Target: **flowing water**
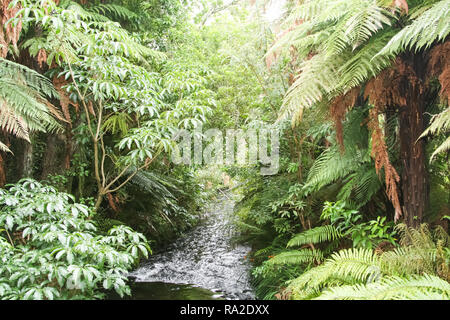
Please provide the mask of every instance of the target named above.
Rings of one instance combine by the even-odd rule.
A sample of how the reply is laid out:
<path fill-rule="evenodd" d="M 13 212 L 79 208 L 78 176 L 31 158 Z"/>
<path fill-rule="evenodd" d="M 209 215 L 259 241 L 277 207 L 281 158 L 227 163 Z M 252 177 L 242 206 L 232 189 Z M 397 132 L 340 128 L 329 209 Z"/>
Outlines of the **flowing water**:
<path fill-rule="evenodd" d="M 136 281 L 132 284 L 132 299 L 219 299 L 255 299 L 249 280 L 250 263 L 245 258 L 251 248 L 245 245 L 233 245 L 231 240 L 233 233 L 233 229 L 230 219 L 232 215 L 235 201 L 231 198 L 231 194 L 223 194 L 223 197 L 212 204 L 205 214 L 205 221 L 172 244 L 162 253 L 154 255 L 136 270 L 128 275 Z"/>

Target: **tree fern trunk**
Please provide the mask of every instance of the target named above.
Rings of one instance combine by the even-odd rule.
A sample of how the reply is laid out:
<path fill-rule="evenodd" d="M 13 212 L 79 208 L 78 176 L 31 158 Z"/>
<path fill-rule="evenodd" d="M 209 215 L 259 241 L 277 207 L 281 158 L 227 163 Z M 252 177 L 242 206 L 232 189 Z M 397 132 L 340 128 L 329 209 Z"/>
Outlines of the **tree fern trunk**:
<path fill-rule="evenodd" d="M 407 107 L 400 111 L 400 128 L 401 156 L 403 168 L 401 179 L 401 186 L 403 198 L 403 208 L 405 220 L 408 226 L 414 227 L 421 223 L 427 202 L 427 187 L 428 179 L 426 169 L 425 144 L 423 139 L 416 141 L 423 131 L 423 105 L 417 102 L 413 102 Z"/>
<path fill-rule="evenodd" d="M 405 223 L 411 227 L 417 227 L 423 220 L 428 200 L 428 179 L 425 146 L 425 139 L 418 139 L 424 130 L 424 112 L 426 101 L 424 89 L 410 84 L 404 84 L 408 86 L 409 95 L 406 106 L 399 108 L 399 116 L 400 160 L 403 168 L 401 176 L 401 188 L 403 200 L 403 212 Z M 423 69 L 425 65 L 421 55 L 416 54 L 411 57 L 409 61 L 414 67 L 417 76 L 423 79 Z"/>

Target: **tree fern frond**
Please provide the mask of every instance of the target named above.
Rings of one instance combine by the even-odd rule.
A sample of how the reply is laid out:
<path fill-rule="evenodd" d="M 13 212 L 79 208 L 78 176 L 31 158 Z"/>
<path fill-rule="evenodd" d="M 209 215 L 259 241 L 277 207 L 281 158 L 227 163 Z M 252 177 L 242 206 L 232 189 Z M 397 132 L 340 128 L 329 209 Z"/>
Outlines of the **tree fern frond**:
<path fill-rule="evenodd" d="M 52 131 L 59 127 L 59 124 L 54 119 L 48 106 L 44 103 L 44 99 L 39 93 L 25 85 L 18 83 L 14 83 L 12 79 L 1 79 L 0 96 L 4 104 L 7 104 L 11 111 L 12 109 L 18 118 L 23 118 L 29 129 L 33 131 Z"/>
<path fill-rule="evenodd" d="M 444 280 L 438 277 L 429 275 L 411 276 L 406 278 L 395 276 L 382 278 L 378 281 L 367 284 L 362 284 L 350 285 L 326 289 L 317 299 L 322 300 L 351 299 L 356 299 L 360 300 L 364 299 L 375 300 L 390 300 L 426 299 L 433 299 L 446 300 L 450 299 L 450 284 Z"/>
<path fill-rule="evenodd" d="M 0 100 L 0 127 L 5 131 L 16 136 L 17 137 L 29 141 L 29 132 L 27 124 L 20 115 L 16 114 L 13 109 L 10 108 L 6 102 Z"/>
<path fill-rule="evenodd" d="M 140 171 L 135 174 L 131 180 L 132 183 L 142 189 L 158 198 L 162 201 L 166 198 L 170 198 L 174 199 L 175 198 L 173 194 L 169 189 L 178 190 L 175 185 L 169 184 L 166 180 L 164 184 L 156 174 L 151 172 L 145 171 Z M 130 170 L 125 173 L 130 174 L 134 172 L 134 171 L 131 167 Z"/>
<path fill-rule="evenodd" d="M 352 195 L 353 199 L 358 205 L 359 208 L 369 202 L 372 198 L 381 188 L 382 184 L 373 166 L 366 165 L 357 170 L 355 175 L 352 179 L 355 181 L 355 185 L 352 191 L 353 191 Z"/>
<path fill-rule="evenodd" d="M 365 153 L 360 150 L 352 150 L 355 152 L 348 152 L 348 149 L 343 155 L 340 151 L 339 148 L 335 146 L 324 151 L 316 160 L 313 164 L 308 174 L 308 177 L 304 187 L 307 192 L 317 190 L 339 179 L 344 178 L 350 173 L 361 163 Z"/>
<path fill-rule="evenodd" d="M 292 291 L 293 299 L 310 299 L 318 296 L 323 288 L 335 285 L 353 284 L 365 282 L 371 282 L 380 276 L 379 259 L 371 250 L 363 249 L 348 249 L 342 250 L 334 254 L 321 265 L 311 269 L 289 283 L 288 289 Z"/>
<path fill-rule="evenodd" d="M 102 3 L 88 8 L 88 10 L 104 16 L 108 16 L 111 20 L 120 19 L 122 20 L 135 22 L 139 17 L 139 15 L 123 6 L 115 4 Z"/>
<path fill-rule="evenodd" d="M 29 131 L 52 131 L 61 127 L 53 116 L 63 119 L 58 110 L 43 97 L 56 97 L 57 93 L 48 79 L 34 71 L 16 63 L 2 59 L 0 59 L 0 127 L 9 133 L 21 138 L 29 141 Z"/>
<path fill-rule="evenodd" d="M 383 70 L 391 65 L 392 61 L 392 58 L 384 55 L 377 55 L 382 48 L 390 41 L 395 34 L 394 30 L 386 31 L 374 36 L 358 51 L 351 57 L 342 64 L 338 71 L 342 76 L 339 82 L 336 86 L 336 90 L 337 94 L 341 94 L 345 93 L 351 89 L 362 84 L 371 78 L 379 74 Z"/>
<path fill-rule="evenodd" d="M 440 153 L 446 152 L 446 151 L 450 150 L 450 135 L 446 140 L 435 149 L 430 158 L 430 161 L 434 160 L 435 157 Z"/>
<path fill-rule="evenodd" d="M 3 81 L 10 80 L 14 83 L 18 84 L 22 83 L 32 89 L 44 96 L 51 98 L 57 98 L 58 94 L 54 88 L 50 80 L 44 76 L 33 70 L 23 65 L 7 60 L 0 58 L 0 77 Z"/>
<path fill-rule="evenodd" d="M 450 131 L 450 107 L 447 107 L 445 110 L 438 114 L 433 116 L 431 120 L 430 126 L 426 129 L 420 137 L 421 138 L 428 135 L 437 134 Z M 430 157 L 430 162 L 434 159 L 437 154 L 450 150 L 450 137 L 446 137 L 448 138 L 440 145 L 436 149 Z"/>
<path fill-rule="evenodd" d="M 0 151 L 7 152 L 11 152 L 11 151 L 5 144 L 0 141 Z"/>
<path fill-rule="evenodd" d="M 269 264 L 277 265 L 282 264 L 280 265 L 287 264 L 303 264 L 318 263 L 322 262 L 324 258 L 322 252 L 319 250 L 302 249 L 304 250 L 295 250 L 282 252 L 278 254 L 266 262 Z"/>
<path fill-rule="evenodd" d="M 360 282 L 371 281 L 375 277 L 380 276 L 380 259 L 372 250 L 360 248 L 358 249 L 353 248 L 351 249 L 346 249 L 333 253 L 329 259 L 324 263 L 330 270 L 333 277 L 337 277 L 343 279 L 347 279 L 350 281 Z"/>
<path fill-rule="evenodd" d="M 305 21 L 314 20 L 317 24 L 332 23 L 337 21 L 345 15 L 351 7 L 355 5 L 359 1 L 351 0 L 344 1 L 338 0 L 318 0 L 314 1 L 306 1 L 302 4 L 298 6 L 294 9 L 292 14 L 287 18 L 287 22 L 291 24 L 293 22 L 297 20 L 307 20 Z"/>
<path fill-rule="evenodd" d="M 375 34 L 387 26 L 391 25 L 391 21 L 395 17 L 387 9 L 379 6 L 376 2 L 366 1 L 355 1 L 354 4 L 339 23 L 333 34 L 326 40 L 324 50 L 331 55 L 335 55 L 341 53 L 347 48 L 354 50 L 369 39 Z"/>
<path fill-rule="evenodd" d="M 378 55 L 388 55 L 393 56 L 405 50 L 417 50 L 430 47 L 434 43 L 437 41 L 443 41 L 450 32 L 450 25 L 448 22 L 450 19 L 450 2 L 446 0 L 442 0 L 433 5 L 427 10 L 416 17 L 411 24 L 405 27 L 396 34 L 384 48 L 380 51 Z"/>
<path fill-rule="evenodd" d="M 288 242 L 287 247 L 300 246 L 306 244 L 312 244 L 321 243 L 327 241 L 331 241 L 342 238 L 343 234 L 332 225 L 324 225 L 326 226 L 321 226 L 310 229 L 303 232 L 295 236 Z"/>
<path fill-rule="evenodd" d="M 300 70 L 300 76 L 289 89 L 285 97 L 281 110 L 281 117 L 291 116 L 295 125 L 301 118 L 303 110 L 312 106 L 320 102 L 327 97 L 328 93 L 334 91 L 335 86 L 339 81 L 339 75 L 337 71 L 343 64 L 346 60 L 344 56 L 328 57 L 324 54 L 317 54 L 309 60 L 302 63 Z"/>

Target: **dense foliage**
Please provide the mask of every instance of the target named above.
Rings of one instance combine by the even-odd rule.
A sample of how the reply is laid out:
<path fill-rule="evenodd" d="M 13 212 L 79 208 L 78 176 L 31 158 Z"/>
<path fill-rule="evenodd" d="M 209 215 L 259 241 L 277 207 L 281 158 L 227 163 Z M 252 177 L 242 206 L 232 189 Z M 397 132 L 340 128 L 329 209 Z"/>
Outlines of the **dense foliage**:
<path fill-rule="evenodd" d="M 26 179 L 1 191 L 0 202 L 0 221 L 3 227 L 0 242 L 1 264 L 0 271 L 0 298 L 5 299 L 84 299 L 101 298 L 105 294 L 99 289 L 114 289 L 119 295 L 131 294 L 126 282 L 126 272 L 136 265 L 140 257 L 147 257 L 151 251 L 144 236 L 123 225 L 117 225 L 104 234 L 97 231 L 96 223 L 92 219 L 95 214 L 93 210 L 84 204 L 76 203 L 72 195 L 58 192 L 53 187 L 43 185 L 31 179 Z"/>
<path fill-rule="evenodd" d="M 242 197 L 235 211 L 236 240 L 252 244 L 252 253 L 246 257 L 254 263 L 252 275 L 258 299 L 448 299 L 450 295 L 448 222 L 450 215 L 449 145 L 450 4 L 449 0 L 304 0 L 300 1 L 168 0 L 0 0 L 0 188 L 0 246 L 1 252 L 0 297 L 6 299 L 81 299 L 102 298 L 105 290 L 114 289 L 121 295 L 129 293 L 124 274 L 151 251 L 146 239 L 158 250 L 198 222 L 200 210 L 218 187 L 230 187 Z M 280 131 L 279 171 L 271 176 L 260 175 L 261 163 L 246 165 L 176 165 L 170 160 L 175 148 L 174 132 L 193 129 L 276 129 Z"/>

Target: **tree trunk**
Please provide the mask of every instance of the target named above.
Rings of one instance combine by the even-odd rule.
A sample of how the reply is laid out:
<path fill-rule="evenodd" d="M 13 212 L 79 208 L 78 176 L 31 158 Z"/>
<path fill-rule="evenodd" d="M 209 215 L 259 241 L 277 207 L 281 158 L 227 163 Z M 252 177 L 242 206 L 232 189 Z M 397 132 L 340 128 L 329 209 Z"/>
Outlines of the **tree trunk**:
<path fill-rule="evenodd" d="M 43 158 L 43 160 L 41 178 L 43 180 L 47 179 L 47 178 L 50 174 L 54 174 L 58 171 L 57 164 L 57 144 L 58 140 L 56 136 L 52 134 L 47 135 L 46 144 L 46 149 Z"/>
<path fill-rule="evenodd" d="M 2 154 L 4 153 L 0 152 L 0 187 L 3 188 L 6 183 L 6 177 L 5 166 L 5 162 Z"/>
<path fill-rule="evenodd" d="M 100 191 L 97 196 L 96 202 L 95 204 L 95 208 L 97 212 L 103 200 L 104 194 Z"/>
<path fill-rule="evenodd" d="M 23 140 L 22 143 L 22 158 L 20 162 L 21 165 L 19 177 L 22 178 L 32 178 L 33 174 L 33 146 L 30 142 Z"/>
<path fill-rule="evenodd" d="M 425 143 L 423 139 L 417 140 L 424 130 L 423 116 L 424 110 L 424 105 L 423 100 L 420 95 L 416 95 L 416 99 L 412 99 L 408 106 L 400 108 L 399 118 L 400 126 L 400 158 L 402 162 L 403 170 L 401 176 L 401 187 L 403 199 L 403 214 L 405 223 L 411 227 L 416 227 L 422 222 L 424 213 L 428 202 L 428 176 L 426 166 Z"/>

